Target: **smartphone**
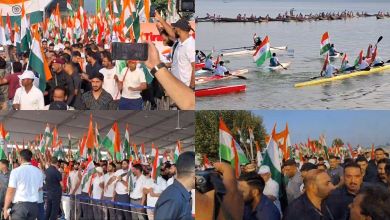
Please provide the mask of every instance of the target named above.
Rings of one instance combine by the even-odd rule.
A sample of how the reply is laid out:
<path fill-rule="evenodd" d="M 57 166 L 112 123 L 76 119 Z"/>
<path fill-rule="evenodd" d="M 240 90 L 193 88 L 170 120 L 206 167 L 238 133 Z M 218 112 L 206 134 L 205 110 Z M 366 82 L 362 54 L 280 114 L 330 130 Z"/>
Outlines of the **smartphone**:
<path fill-rule="evenodd" d="M 155 13 L 156 7 L 152 5 L 150 8 L 150 17 L 154 18 L 155 17 Z"/>
<path fill-rule="evenodd" d="M 112 56 L 113 60 L 127 60 L 146 61 L 148 58 L 148 44 L 146 43 L 127 43 L 113 42 L 111 46 L 112 46 Z"/>

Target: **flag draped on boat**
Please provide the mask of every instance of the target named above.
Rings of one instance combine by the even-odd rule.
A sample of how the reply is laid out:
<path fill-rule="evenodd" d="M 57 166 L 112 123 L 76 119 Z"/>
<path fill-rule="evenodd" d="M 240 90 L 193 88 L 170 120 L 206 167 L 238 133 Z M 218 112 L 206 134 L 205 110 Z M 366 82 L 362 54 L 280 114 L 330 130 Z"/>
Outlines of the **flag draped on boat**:
<path fill-rule="evenodd" d="M 328 32 L 325 32 L 322 36 L 320 44 L 320 55 L 327 53 L 330 49 L 331 45 L 330 46 L 330 41 Z"/>
<path fill-rule="evenodd" d="M 219 152 L 220 158 L 231 163 L 236 170 L 236 175 L 239 170 L 239 165 L 243 165 L 249 162 L 249 161 L 240 146 L 234 139 L 230 131 L 227 127 L 222 118 L 220 118 L 219 127 Z"/>
<path fill-rule="evenodd" d="M 47 61 L 42 49 L 40 45 L 41 40 L 38 31 L 34 32 L 34 37 L 32 41 L 31 51 L 29 59 L 29 65 L 33 70 L 39 74 L 39 89 L 43 92 L 45 91 L 46 87 L 46 82 L 50 80 L 52 77 L 50 69 Z"/>
<path fill-rule="evenodd" d="M 256 64 L 258 67 L 262 65 L 268 58 L 272 58 L 271 57 L 270 45 L 268 36 L 266 36 L 264 40 L 262 42 L 257 48 L 255 54 L 254 52 L 253 58 L 256 63 Z"/>

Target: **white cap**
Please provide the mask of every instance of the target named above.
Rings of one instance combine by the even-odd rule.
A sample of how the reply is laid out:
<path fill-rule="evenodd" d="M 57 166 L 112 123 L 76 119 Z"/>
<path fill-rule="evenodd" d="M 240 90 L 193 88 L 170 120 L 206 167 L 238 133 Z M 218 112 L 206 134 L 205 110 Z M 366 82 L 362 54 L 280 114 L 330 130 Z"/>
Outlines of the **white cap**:
<path fill-rule="evenodd" d="M 35 75 L 32 71 L 28 70 L 27 70 L 22 73 L 24 74 L 17 76 L 20 77 L 18 78 L 22 80 L 25 79 L 35 79 Z"/>
<path fill-rule="evenodd" d="M 270 173 L 270 169 L 269 166 L 265 165 L 262 165 L 259 170 L 258 173 L 259 174 L 261 175 L 262 174 Z"/>
<path fill-rule="evenodd" d="M 316 164 L 316 161 L 313 159 L 309 159 L 309 161 L 307 162 L 314 164 Z"/>
<path fill-rule="evenodd" d="M 97 167 L 96 170 L 98 173 L 103 173 L 103 168 L 101 167 Z"/>

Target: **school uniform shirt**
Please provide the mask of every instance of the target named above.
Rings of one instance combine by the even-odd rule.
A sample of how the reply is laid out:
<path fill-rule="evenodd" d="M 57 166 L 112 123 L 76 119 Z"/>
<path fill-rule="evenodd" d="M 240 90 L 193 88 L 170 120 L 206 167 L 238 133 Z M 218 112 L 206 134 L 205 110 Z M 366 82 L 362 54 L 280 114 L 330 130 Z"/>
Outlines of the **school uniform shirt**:
<path fill-rule="evenodd" d="M 115 178 L 115 173 L 106 173 L 104 176 L 104 189 L 105 187 L 104 193 L 104 197 L 111 197 L 109 198 L 113 197 L 115 184 L 115 181 L 114 181 L 109 185 L 107 185 L 109 180 L 113 177 Z"/>
<path fill-rule="evenodd" d="M 128 191 L 127 186 L 126 186 L 122 183 L 120 181 L 116 181 L 115 186 L 115 190 L 116 194 L 122 194 L 120 195 L 127 194 L 128 194 Z M 121 170 L 117 170 L 114 175 L 115 175 L 115 177 L 121 176 L 121 175 L 129 172 L 127 170 L 119 169 Z M 123 181 L 126 181 L 128 177 L 128 175 L 123 175 L 122 178 Z"/>
<path fill-rule="evenodd" d="M 143 189 L 147 181 L 146 177 L 144 175 L 140 175 L 138 178 L 134 176 L 133 180 L 133 184 L 132 191 L 130 194 L 130 198 L 133 199 L 138 200 L 136 199 L 141 199 L 143 195 Z"/>
<path fill-rule="evenodd" d="M 181 43 L 180 40 L 179 40 L 174 52 L 173 56 L 173 60 L 171 70 L 172 74 L 178 79 L 188 86 L 190 85 L 192 72 L 192 67 L 191 63 L 195 63 L 195 41 L 192 36 L 191 36 Z"/>
<path fill-rule="evenodd" d="M 102 183 L 104 183 L 104 176 L 99 176 L 96 174 L 97 175 L 93 178 L 92 185 L 92 198 L 95 199 L 100 199 L 102 198 L 102 194 L 103 188 L 102 189 L 99 185 Z"/>
<path fill-rule="evenodd" d="M 34 166 L 29 163 L 25 163 L 17 168 L 12 170 L 10 176 L 8 187 L 14 188 L 16 189 L 14 197 L 12 203 L 23 202 L 38 202 L 39 198 L 39 189 L 43 187 L 43 175 L 40 169 Z"/>
<path fill-rule="evenodd" d="M 99 70 L 101 71 L 98 71 L 103 74 L 104 78 L 103 85 L 103 89 L 110 93 L 114 101 L 115 100 L 119 100 L 121 96 L 120 93 L 117 82 L 116 81 L 114 77 L 117 75 L 117 72 L 115 67 L 114 67 L 111 69 L 104 68 Z"/>
<path fill-rule="evenodd" d="M 136 87 L 140 86 L 141 83 L 146 83 L 145 75 L 142 71 L 141 69 L 137 68 L 133 71 L 126 67 L 122 71 L 120 75 L 118 75 L 118 79 L 123 82 L 122 97 L 128 99 L 137 99 L 141 98 L 141 91 L 133 91 L 128 89 L 128 87 Z"/>
<path fill-rule="evenodd" d="M 43 110 L 44 108 L 44 100 L 43 93 L 37 88 L 38 87 L 32 86 L 31 90 L 27 93 L 24 87 L 20 87 L 16 90 L 13 102 L 13 104 L 20 104 L 20 110 Z"/>

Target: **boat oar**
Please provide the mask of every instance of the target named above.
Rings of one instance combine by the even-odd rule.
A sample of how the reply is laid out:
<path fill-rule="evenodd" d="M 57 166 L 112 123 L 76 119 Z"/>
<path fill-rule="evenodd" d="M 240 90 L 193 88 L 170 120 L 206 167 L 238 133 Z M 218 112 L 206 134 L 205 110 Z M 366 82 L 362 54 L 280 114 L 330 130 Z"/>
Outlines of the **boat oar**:
<path fill-rule="evenodd" d="M 383 36 L 380 36 L 378 39 L 376 44 L 375 45 L 376 47 L 377 45 L 383 38 Z"/>
<path fill-rule="evenodd" d="M 286 47 L 286 49 L 274 47 L 270 47 L 271 49 L 278 50 L 283 50 L 283 51 L 288 49 Z"/>
<path fill-rule="evenodd" d="M 278 64 L 285 70 L 287 70 L 287 68 L 286 68 L 280 63 Z"/>
<path fill-rule="evenodd" d="M 236 78 L 247 80 L 247 78 L 243 76 L 237 75 L 230 75 L 236 77 L 238 77 Z"/>

